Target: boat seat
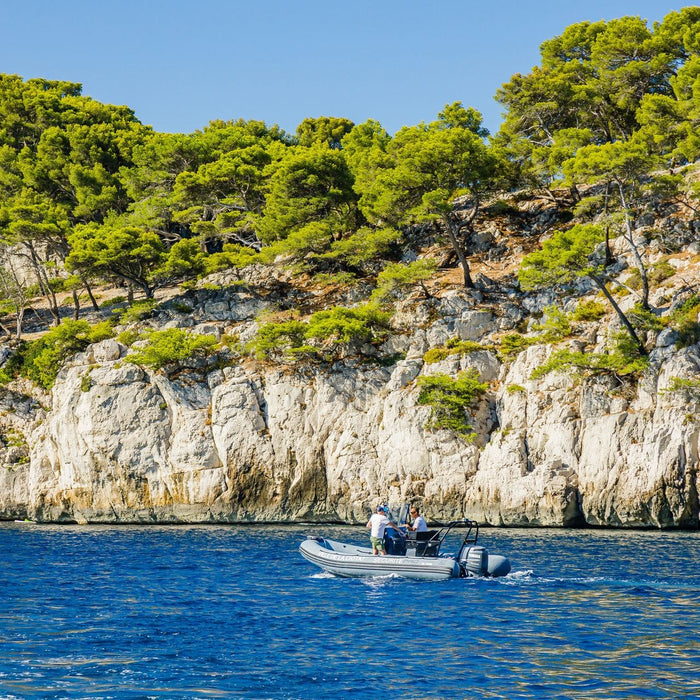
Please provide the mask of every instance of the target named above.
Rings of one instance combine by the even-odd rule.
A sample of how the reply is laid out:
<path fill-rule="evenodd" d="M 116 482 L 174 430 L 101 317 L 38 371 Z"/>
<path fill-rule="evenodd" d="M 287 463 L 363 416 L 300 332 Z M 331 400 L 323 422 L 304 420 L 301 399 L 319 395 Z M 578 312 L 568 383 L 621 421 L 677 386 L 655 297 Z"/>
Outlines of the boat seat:
<path fill-rule="evenodd" d="M 439 552 L 440 542 L 438 538 L 439 531 L 431 530 L 421 532 L 409 532 L 406 542 L 407 549 L 415 549 L 415 556 L 422 557 L 436 557 Z"/>

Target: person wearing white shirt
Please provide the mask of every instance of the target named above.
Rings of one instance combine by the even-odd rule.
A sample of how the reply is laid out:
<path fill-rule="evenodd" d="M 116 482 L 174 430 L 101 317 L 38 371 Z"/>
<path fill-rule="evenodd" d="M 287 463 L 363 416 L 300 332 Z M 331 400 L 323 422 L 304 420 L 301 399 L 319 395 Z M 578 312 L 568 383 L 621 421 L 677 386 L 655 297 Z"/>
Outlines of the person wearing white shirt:
<path fill-rule="evenodd" d="M 370 531 L 370 539 L 373 549 L 373 555 L 381 554 L 382 556 L 386 554 L 385 548 L 383 540 L 385 531 L 387 527 L 391 527 L 401 532 L 398 526 L 390 520 L 384 506 L 379 505 L 376 512 L 370 518 L 366 526 Z"/>
<path fill-rule="evenodd" d="M 410 514 L 413 519 L 413 524 L 408 526 L 408 529 L 419 532 L 424 532 L 428 530 L 427 524 L 424 518 L 419 514 L 419 510 L 417 506 L 413 506 L 410 511 Z"/>

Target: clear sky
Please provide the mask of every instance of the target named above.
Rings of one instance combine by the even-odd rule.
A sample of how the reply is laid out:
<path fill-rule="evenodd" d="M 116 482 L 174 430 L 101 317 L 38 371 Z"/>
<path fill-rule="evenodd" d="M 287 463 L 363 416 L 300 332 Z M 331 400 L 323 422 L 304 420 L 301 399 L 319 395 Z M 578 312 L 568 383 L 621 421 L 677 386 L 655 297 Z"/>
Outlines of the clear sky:
<path fill-rule="evenodd" d="M 399 127 L 433 119 L 445 104 L 460 101 L 481 111 L 490 130 L 499 129 L 501 109 L 492 96 L 516 72 L 528 72 L 539 60 L 539 45 L 573 23 L 635 15 L 658 22 L 669 12 L 691 4 L 666 0 L 490 0 L 289 0 L 0 0 L 0 72 L 83 83 L 83 93 L 105 103 L 129 105 L 141 121 L 163 132 L 193 132 L 214 119 L 260 119 L 293 133 L 304 117 L 343 116 L 357 123 L 374 118 L 393 134 Z"/>

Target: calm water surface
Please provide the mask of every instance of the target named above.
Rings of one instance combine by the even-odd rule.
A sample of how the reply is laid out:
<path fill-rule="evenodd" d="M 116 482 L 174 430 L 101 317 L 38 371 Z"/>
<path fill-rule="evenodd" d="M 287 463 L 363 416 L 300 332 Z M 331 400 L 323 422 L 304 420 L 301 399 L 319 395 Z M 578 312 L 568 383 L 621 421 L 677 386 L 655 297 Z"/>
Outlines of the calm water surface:
<path fill-rule="evenodd" d="M 483 529 L 481 541 L 491 552 L 509 555 L 514 571 L 504 579 L 415 582 L 394 578 L 365 581 L 335 578 L 321 573 L 299 556 L 296 548 L 307 533 L 365 543 L 363 527 L 104 527 L 0 524 L 0 698 L 383 698 L 700 698 L 700 534 L 692 533 L 624 532 Z"/>

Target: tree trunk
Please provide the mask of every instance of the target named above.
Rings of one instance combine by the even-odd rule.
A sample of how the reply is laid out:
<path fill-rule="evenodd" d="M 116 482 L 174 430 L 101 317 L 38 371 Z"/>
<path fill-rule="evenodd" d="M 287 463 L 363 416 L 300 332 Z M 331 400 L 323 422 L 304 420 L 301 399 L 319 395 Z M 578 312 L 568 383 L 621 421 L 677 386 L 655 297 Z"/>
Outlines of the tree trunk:
<path fill-rule="evenodd" d="M 648 301 L 649 295 L 649 289 L 647 273 L 642 259 L 634 240 L 630 216 L 622 182 L 618 180 L 616 182 L 620 195 L 621 203 L 625 216 L 625 237 L 628 243 L 637 268 L 640 274 L 642 286 L 642 295 L 641 304 L 644 309 L 649 309 L 649 305 Z"/>
<path fill-rule="evenodd" d="M 50 313 L 53 319 L 53 325 L 56 326 L 60 323 L 60 317 L 57 300 L 55 294 L 51 288 L 46 271 L 41 260 L 39 259 L 33 246 L 26 243 L 25 244 L 29 251 L 29 258 L 34 269 L 38 284 L 47 302 Z"/>
<path fill-rule="evenodd" d="M 16 317 L 15 322 L 16 329 L 15 333 L 15 337 L 17 341 L 21 340 L 23 320 L 27 303 L 24 286 L 17 273 L 12 263 L 9 258 L 4 261 L 4 265 L 0 270 L 0 285 L 5 296 L 12 300 L 15 310 Z M 3 326 L 3 328 L 9 337 L 11 337 L 11 333 Z"/>
<path fill-rule="evenodd" d="M 22 332 L 22 328 L 25 309 L 23 306 L 17 306 L 16 321 L 15 337 L 17 341 L 21 341 Z"/>
<path fill-rule="evenodd" d="M 76 289 L 72 289 L 72 294 L 74 306 L 73 319 L 77 321 L 79 319 L 80 309 L 80 303 L 78 291 Z"/>
<path fill-rule="evenodd" d="M 636 333 L 636 331 L 607 288 L 603 280 L 596 275 L 590 275 L 591 278 L 601 290 L 612 306 L 621 322 L 637 345 L 642 356 L 647 356 L 648 354 L 643 344 Z"/>
<path fill-rule="evenodd" d="M 614 260 L 610 246 L 610 226 L 606 222 L 605 231 L 605 259 L 604 263 L 605 267 L 610 266 Z M 603 216 L 607 221 L 608 205 L 611 187 L 611 183 L 609 180 L 606 184 L 606 191 L 604 197 L 604 203 Z"/>
<path fill-rule="evenodd" d="M 473 288 L 474 286 L 471 278 L 469 264 L 467 260 L 466 254 L 464 249 L 460 243 L 458 237 L 460 228 L 455 224 L 451 217 L 447 216 L 444 219 L 450 240 L 451 245 L 456 255 L 463 270 L 463 283 L 465 288 Z"/>
<path fill-rule="evenodd" d="M 82 281 L 89 298 L 94 311 L 100 312 L 100 308 L 94 296 L 89 283 L 86 277 L 81 277 Z"/>
<path fill-rule="evenodd" d="M 581 200 L 581 196 L 575 183 L 572 183 L 570 187 L 570 193 L 574 204 L 578 203 Z"/>

